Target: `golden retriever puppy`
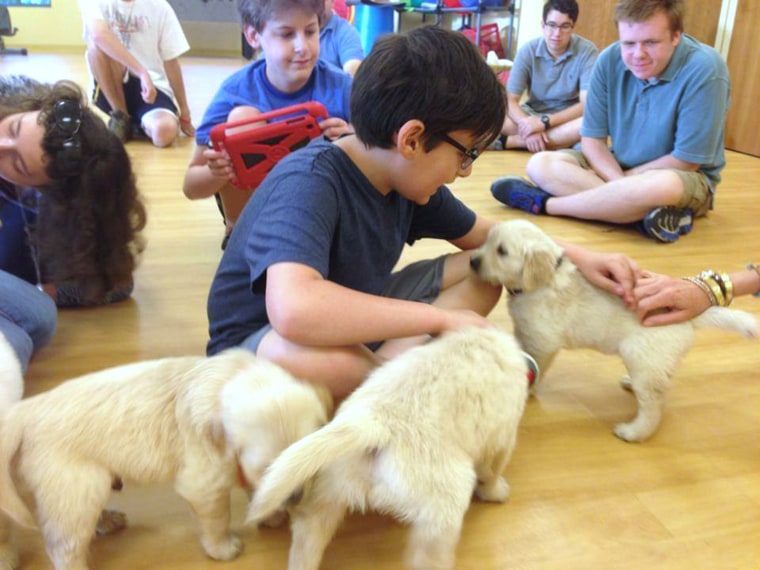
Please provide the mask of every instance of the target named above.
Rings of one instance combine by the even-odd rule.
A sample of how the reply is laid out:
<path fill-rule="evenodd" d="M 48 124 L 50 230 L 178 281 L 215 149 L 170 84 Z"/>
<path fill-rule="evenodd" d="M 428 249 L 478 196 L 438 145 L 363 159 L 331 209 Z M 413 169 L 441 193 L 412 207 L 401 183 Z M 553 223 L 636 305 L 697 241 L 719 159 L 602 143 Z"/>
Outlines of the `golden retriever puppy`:
<path fill-rule="evenodd" d="M 0 334 L 0 417 L 13 404 L 21 399 L 23 392 L 23 379 L 21 367 L 15 352 L 1 331 Z"/>
<path fill-rule="evenodd" d="M 229 529 L 229 493 L 241 475 L 251 487 L 256 485 L 265 469 L 283 449 L 326 423 L 331 402 L 326 392 L 300 382 L 274 364 L 258 359 L 249 352 L 238 348 L 210 358 L 200 357 L 169 358 L 115 367 L 68 381 L 50 391 L 16 403 L 0 421 L 0 508 L 9 517 L 23 526 L 34 526 L 31 509 L 44 536 L 47 552 L 57 570 L 86 570 L 88 546 L 115 479 L 142 484 L 173 480 L 178 493 L 187 500 L 199 522 L 202 547 L 209 557 L 224 561 L 238 556 L 243 544 Z M 0 546 L 0 560 L 7 554 L 11 546 Z M 0 529 L 0 537 L 7 538 L 7 529 Z"/>
<path fill-rule="evenodd" d="M 527 365 L 513 337 L 497 330 L 470 329 L 451 333 L 409 351 L 375 370 L 340 406 L 334 419 L 326 426 L 289 447 L 267 470 L 253 498 L 247 521 L 259 521 L 270 515 L 305 485 L 301 499 L 289 508 L 293 535 L 288 566 L 290 570 L 317 570 L 325 549 L 347 509 L 363 511 L 373 508 L 412 525 L 407 562 L 414 569 L 452 569 L 463 519 L 474 491 L 481 500 L 503 502 L 509 497 L 509 486 L 502 476 L 514 446 L 527 395 Z"/>
<path fill-rule="evenodd" d="M 624 441 L 635 442 L 645 440 L 655 432 L 660 424 L 665 394 L 670 384 L 670 378 L 682 358 L 693 344 L 695 327 L 714 327 L 739 333 L 748 338 L 757 337 L 757 320 L 748 313 L 721 308 L 712 308 L 690 322 L 660 327 L 644 327 L 618 297 L 594 286 L 587 281 L 554 241 L 534 224 L 523 220 L 513 220 L 496 225 L 492 228 L 484 245 L 474 253 L 471 259 L 471 268 L 487 282 L 504 284 L 509 294 L 508 305 L 516 335 L 524 350 L 535 358 L 543 375 L 559 350 L 566 348 L 590 348 L 608 354 L 620 354 L 629 373 L 623 385 L 632 390 L 637 397 L 638 413 L 632 421 L 616 425 L 613 432 Z"/>

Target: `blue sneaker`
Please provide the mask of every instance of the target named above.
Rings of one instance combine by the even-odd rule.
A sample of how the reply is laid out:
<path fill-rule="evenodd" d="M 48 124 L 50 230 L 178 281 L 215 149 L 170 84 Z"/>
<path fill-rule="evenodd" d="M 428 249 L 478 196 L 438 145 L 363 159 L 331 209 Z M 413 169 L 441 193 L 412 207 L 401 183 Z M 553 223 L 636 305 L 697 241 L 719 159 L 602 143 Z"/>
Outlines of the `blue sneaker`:
<path fill-rule="evenodd" d="M 528 379 L 528 386 L 531 387 L 539 380 L 540 376 L 540 371 L 536 361 L 531 355 L 526 352 L 522 351 L 524 357 L 528 366 L 527 381 Z"/>
<path fill-rule="evenodd" d="M 507 176 L 498 179 L 493 182 L 491 188 L 492 195 L 499 201 L 512 208 L 517 209 L 537 215 L 546 213 L 545 207 L 547 200 L 553 196 L 521 177 L 517 176 Z"/>
<path fill-rule="evenodd" d="M 664 206 L 652 210 L 640 223 L 640 228 L 643 233 L 653 239 L 665 243 L 671 243 L 677 241 L 681 235 L 686 235 L 693 229 L 693 210 L 690 208 L 683 209 L 672 206 Z"/>

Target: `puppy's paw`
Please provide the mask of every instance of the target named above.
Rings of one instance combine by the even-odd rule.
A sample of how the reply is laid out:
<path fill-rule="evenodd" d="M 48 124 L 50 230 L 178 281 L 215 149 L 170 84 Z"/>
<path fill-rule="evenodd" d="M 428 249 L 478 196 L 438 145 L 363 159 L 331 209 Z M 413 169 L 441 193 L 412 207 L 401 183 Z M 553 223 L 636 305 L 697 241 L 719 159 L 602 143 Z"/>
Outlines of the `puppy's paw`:
<path fill-rule="evenodd" d="M 621 423 L 616 425 L 613 430 L 614 434 L 619 438 L 627 442 L 634 443 L 642 441 L 647 438 L 650 434 L 644 433 L 634 425 L 635 421 L 630 423 Z"/>
<path fill-rule="evenodd" d="M 268 517 L 261 521 L 260 525 L 270 528 L 275 528 L 279 527 L 287 521 L 288 515 L 287 511 L 283 510 L 278 510 Z"/>
<path fill-rule="evenodd" d="M 213 542 L 205 537 L 202 540 L 202 545 L 206 553 L 210 558 L 221 561 L 234 559 L 239 555 L 243 548 L 243 544 L 240 538 L 233 533 L 230 533 L 226 540 L 222 540 L 217 542 Z"/>
<path fill-rule="evenodd" d="M 500 476 L 489 483 L 478 483 L 476 490 L 476 496 L 483 501 L 503 503 L 510 497 L 510 487 L 504 478 Z"/>
<path fill-rule="evenodd" d="M 127 527 L 127 518 L 125 513 L 119 511 L 104 509 L 101 513 L 96 526 L 96 534 L 100 536 L 113 534 Z"/>
<path fill-rule="evenodd" d="M 19 561 L 17 553 L 14 547 L 9 544 L 0 545 L 0 570 L 16 570 L 19 566 Z"/>

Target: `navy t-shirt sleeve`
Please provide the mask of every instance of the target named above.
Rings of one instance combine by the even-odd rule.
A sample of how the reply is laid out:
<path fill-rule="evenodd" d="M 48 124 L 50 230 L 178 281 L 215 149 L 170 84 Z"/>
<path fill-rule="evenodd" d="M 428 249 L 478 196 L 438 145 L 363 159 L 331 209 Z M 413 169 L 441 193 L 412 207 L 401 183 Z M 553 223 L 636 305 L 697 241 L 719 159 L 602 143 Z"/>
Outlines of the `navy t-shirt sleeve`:
<path fill-rule="evenodd" d="M 248 235 L 245 251 L 245 255 L 250 271 L 253 293 L 263 293 L 265 286 L 264 278 L 267 268 L 273 264 L 283 262 L 291 262 L 303 264 L 313 268 L 324 277 L 328 276 L 331 246 L 338 215 L 338 206 L 336 196 L 322 180 L 308 172 L 289 172 L 285 175 L 279 175 L 276 171 L 269 174 L 274 178 L 267 183 L 276 187 L 276 191 L 268 193 L 265 203 L 261 203 L 257 206 L 266 212 L 266 219 L 259 218 L 252 226 Z"/>

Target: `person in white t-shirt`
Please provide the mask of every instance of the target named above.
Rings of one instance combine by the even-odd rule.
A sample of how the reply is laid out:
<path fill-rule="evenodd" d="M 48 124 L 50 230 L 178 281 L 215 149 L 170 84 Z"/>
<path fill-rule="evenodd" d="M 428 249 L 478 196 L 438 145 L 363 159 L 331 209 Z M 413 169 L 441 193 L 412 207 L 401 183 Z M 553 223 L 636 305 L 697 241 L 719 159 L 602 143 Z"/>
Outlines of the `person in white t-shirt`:
<path fill-rule="evenodd" d="M 146 134 L 159 148 L 173 144 L 181 131 L 191 137 L 194 133 L 178 56 L 189 50 L 189 45 L 175 13 L 166 0 L 78 0 L 83 21 L 84 37 L 87 46 L 86 57 L 94 82 L 93 101 L 100 109 L 109 114 L 109 128 L 125 142 L 135 134 Z"/>

